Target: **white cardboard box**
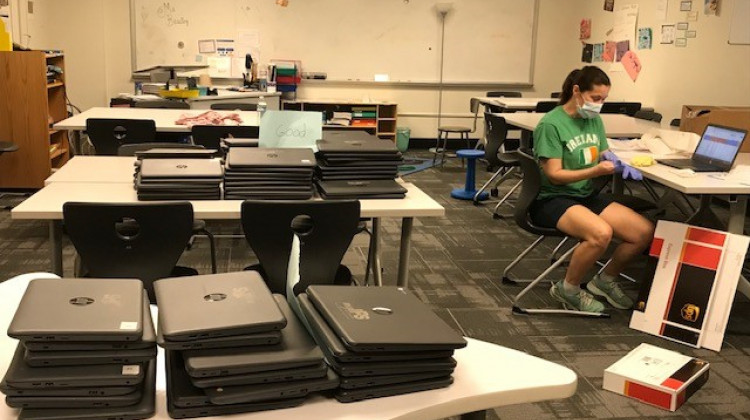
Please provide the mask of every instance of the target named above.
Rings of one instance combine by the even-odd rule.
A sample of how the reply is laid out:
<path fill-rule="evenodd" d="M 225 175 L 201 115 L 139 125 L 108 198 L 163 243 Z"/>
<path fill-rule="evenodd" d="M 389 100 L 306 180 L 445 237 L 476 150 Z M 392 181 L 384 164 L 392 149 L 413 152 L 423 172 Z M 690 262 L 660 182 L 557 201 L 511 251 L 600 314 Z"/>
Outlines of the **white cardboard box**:
<path fill-rule="evenodd" d="M 675 411 L 696 391 L 707 382 L 709 374 L 709 363 L 700 359 L 689 357 L 673 351 L 643 343 L 605 370 L 603 380 L 603 389 L 608 390 L 666 410 Z"/>

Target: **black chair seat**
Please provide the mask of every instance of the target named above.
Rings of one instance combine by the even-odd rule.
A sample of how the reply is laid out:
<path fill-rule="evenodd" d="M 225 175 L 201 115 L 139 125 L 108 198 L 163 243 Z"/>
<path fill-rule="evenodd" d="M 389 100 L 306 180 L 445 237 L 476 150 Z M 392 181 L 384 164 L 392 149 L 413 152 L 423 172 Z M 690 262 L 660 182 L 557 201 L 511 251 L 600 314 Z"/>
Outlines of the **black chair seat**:
<path fill-rule="evenodd" d="M 439 131 L 455 133 L 469 133 L 473 130 L 469 127 L 459 126 L 442 126 L 438 128 Z"/>
<path fill-rule="evenodd" d="M 512 166 L 516 167 L 520 165 L 517 156 L 513 153 L 499 153 L 498 156 L 498 161 L 502 163 L 502 166 Z"/>
<path fill-rule="evenodd" d="M 616 202 L 630 208 L 636 212 L 639 213 L 650 211 L 658 209 L 657 205 L 652 201 L 631 195 L 623 194 L 608 194 Z"/>

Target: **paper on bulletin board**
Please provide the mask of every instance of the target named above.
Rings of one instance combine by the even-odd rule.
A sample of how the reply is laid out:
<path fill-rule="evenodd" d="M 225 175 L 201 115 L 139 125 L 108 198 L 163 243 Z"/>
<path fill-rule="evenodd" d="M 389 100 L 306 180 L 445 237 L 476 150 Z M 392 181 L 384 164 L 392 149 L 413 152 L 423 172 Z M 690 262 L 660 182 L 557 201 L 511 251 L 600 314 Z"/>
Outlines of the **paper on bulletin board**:
<path fill-rule="evenodd" d="M 317 152 L 316 141 L 322 138 L 322 122 L 323 116 L 321 112 L 299 111 L 277 111 L 267 110 L 260 120 L 259 147 L 271 148 L 275 147 L 280 148 L 303 147 L 308 147 Z"/>
<path fill-rule="evenodd" d="M 638 4 L 625 4 L 618 8 L 618 9 L 615 13 L 615 21 L 613 31 L 609 39 L 617 42 L 622 41 L 629 41 L 629 45 L 636 45 L 636 29 L 639 6 Z"/>
<path fill-rule="evenodd" d="M 636 53 L 631 50 L 626 52 L 621 59 L 621 63 L 626 72 L 633 82 L 636 81 L 642 69 L 641 63 Z"/>
<path fill-rule="evenodd" d="M 225 56 L 211 56 L 207 58 L 207 63 L 209 67 L 209 76 L 214 77 L 220 78 L 222 77 L 226 78 L 231 77 L 231 65 L 232 67 L 231 57 Z"/>
<path fill-rule="evenodd" d="M 233 60 L 232 71 L 232 76 L 237 78 L 242 77 L 242 73 L 247 73 L 245 66 L 245 58 L 246 54 L 250 54 L 254 63 L 260 63 L 260 36 L 259 31 L 247 29 L 238 29 L 235 45 L 235 59 Z"/>
<path fill-rule="evenodd" d="M 656 5 L 656 19 L 662 21 L 666 20 L 667 18 L 668 4 L 668 0 L 657 0 Z"/>

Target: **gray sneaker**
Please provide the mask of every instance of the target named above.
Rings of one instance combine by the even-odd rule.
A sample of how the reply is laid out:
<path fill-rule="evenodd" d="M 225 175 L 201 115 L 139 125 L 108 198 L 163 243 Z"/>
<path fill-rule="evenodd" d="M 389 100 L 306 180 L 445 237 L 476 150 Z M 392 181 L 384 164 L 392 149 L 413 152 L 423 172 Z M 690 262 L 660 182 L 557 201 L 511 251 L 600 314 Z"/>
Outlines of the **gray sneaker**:
<path fill-rule="evenodd" d="M 604 311 L 604 305 L 598 301 L 588 292 L 582 289 L 578 294 L 571 296 L 565 293 L 563 289 L 563 282 L 561 281 L 551 285 L 550 294 L 553 298 L 561 303 L 565 309 L 587 312 L 600 313 Z"/>
<path fill-rule="evenodd" d="M 633 300 L 624 294 L 617 282 L 606 282 L 601 280 L 598 274 L 586 285 L 588 290 L 595 295 L 603 297 L 614 307 L 620 309 L 631 309 L 634 304 Z"/>

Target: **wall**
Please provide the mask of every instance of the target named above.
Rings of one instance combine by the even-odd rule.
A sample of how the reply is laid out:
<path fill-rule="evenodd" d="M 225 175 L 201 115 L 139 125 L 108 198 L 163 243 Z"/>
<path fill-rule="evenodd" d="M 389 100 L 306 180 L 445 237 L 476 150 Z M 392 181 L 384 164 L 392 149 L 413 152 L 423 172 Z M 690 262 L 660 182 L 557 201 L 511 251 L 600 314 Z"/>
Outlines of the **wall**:
<path fill-rule="evenodd" d="M 68 78 L 68 94 L 72 102 L 84 109 L 94 106 L 107 106 L 109 98 L 120 92 L 132 92 L 130 77 L 130 45 L 129 0 L 34 0 L 34 14 L 27 14 L 25 7 L 19 7 L 19 38 L 33 48 L 65 49 Z M 612 99 L 638 100 L 664 114 L 665 121 L 678 116 L 683 103 L 703 104 L 750 105 L 750 46 L 727 46 L 729 14 L 733 0 L 723 0 L 723 11 L 719 17 L 706 17 L 701 13 L 695 25 L 699 38 L 689 40 L 687 49 L 659 45 L 657 33 L 652 51 L 637 51 L 645 68 L 634 84 L 625 73 L 612 73 L 613 87 L 611 94 Z M 501 90 L 521 90 L 525 96 L 546 96 L 553 91 L 558 91 L 566 74 L 573 68 L 580 66 L 580 43 L 577 38 L 579 20 L 585 16 L 593 19 L 593 37 L 603 39 L 602 31 L 613 21 L 613 15 L 602 10 L 603 0 L 539 0 L 533 88 Z M 361 99 L 386 100 L 399 103 L 399 125 L 412 128 L 412 136 L 428 138 L 436 135 L 438 95 L 435 88 L 407 87 L 312 85 L 301 87 L 299 96 L 303 98 Z M 443 124 L 471 124 L 469 97 L 484 94 L 485 89 L 465 88 L 446 88 L 443 99 Z M 615 3 L 640 3 L 639 26 L 657 27 L 654 17 L 655 0 L 619 0 Z M 669 0 L 669 20 L 675 22 L 680 15 L 679 0 Z M 492 48 L 478 38 L 476 44 L 467 46 L 482 54 L 482 48 Z M 26 0 L 11 0 L 23 5 Z M 692 0 L 697 8 L 701 0 Z"/>

